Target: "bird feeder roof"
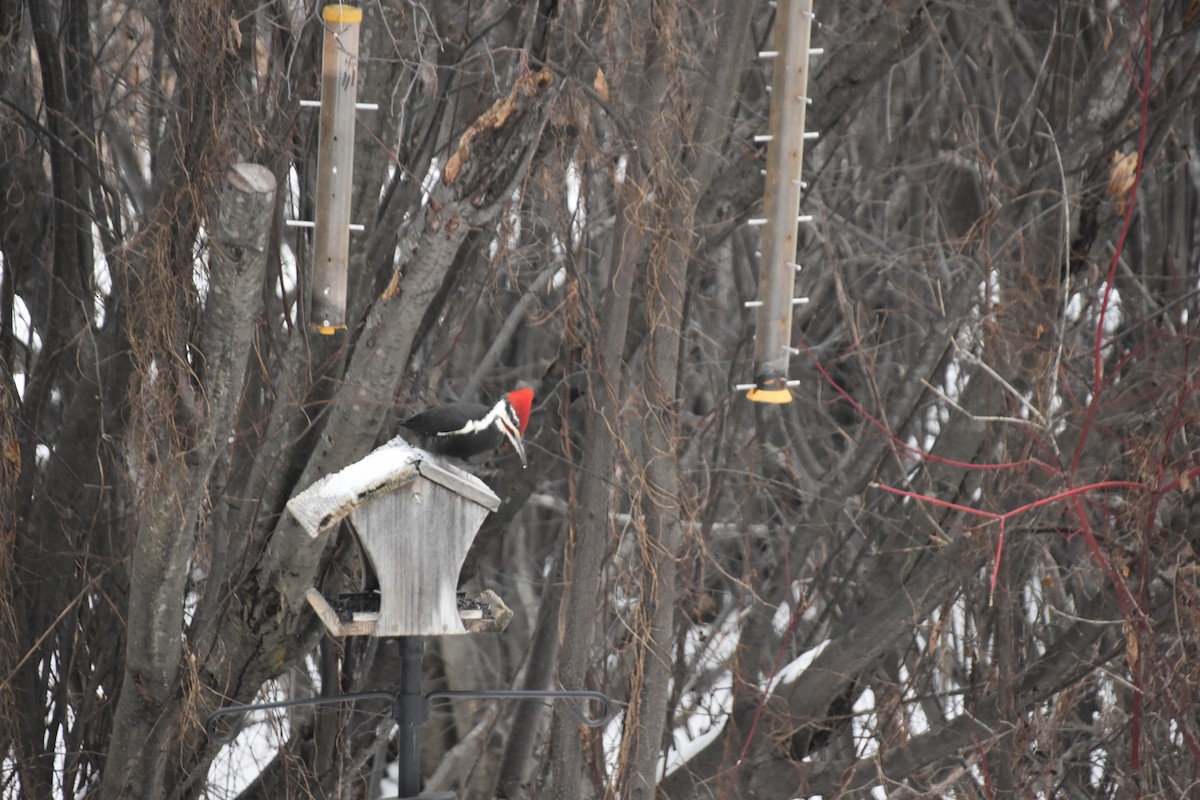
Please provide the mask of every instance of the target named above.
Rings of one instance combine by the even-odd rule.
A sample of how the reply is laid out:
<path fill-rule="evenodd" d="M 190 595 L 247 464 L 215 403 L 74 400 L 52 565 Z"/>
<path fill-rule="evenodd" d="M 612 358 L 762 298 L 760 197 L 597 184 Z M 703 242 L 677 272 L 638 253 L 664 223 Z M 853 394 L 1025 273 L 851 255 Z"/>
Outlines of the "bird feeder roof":
<path fill-rule="evenodd" d="M 359 461 L 317 481 L 287 502 L 287 509 L 313 539 L 335 527 L 341 520 L 380 495 L 389 493 L 419 478 L 423 478 L 441 486 L 493 512 L 499 508 L 501 501 L 480 479 L 455 467 L 431 460 L 428 454 L 397 437 L 378 448 Z"/>

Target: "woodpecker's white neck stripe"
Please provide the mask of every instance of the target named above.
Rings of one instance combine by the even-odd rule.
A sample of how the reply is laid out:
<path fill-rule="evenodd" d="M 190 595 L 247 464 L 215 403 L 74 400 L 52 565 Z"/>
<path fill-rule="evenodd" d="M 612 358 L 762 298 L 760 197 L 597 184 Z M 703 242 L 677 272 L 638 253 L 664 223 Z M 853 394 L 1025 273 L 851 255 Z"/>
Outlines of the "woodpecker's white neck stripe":
<path fill-rule="evenodd" d="M 465 435 L 485 431 L 494 426 L 500 428 L 511 440 L 511 436 L 508 431 L 506 407 L 508 401 L 505 399 L 500 401 L 495 405 L 480 419 L 468 421 L 464 426 L 456 430 L 438 432 L 434 435 L 441 437 L 448 436 Z"/>

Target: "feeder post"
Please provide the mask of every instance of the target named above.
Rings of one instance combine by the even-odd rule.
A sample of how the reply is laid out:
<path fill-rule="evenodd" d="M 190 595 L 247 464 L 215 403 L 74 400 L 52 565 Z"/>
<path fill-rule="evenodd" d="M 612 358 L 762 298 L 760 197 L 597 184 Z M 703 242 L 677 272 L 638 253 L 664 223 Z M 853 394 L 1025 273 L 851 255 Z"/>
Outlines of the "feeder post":
<path fill-rule="evenodd" d="M 317 331 L 325 336 L 346 327 L 346 306 L 355 122 L 359 34 L 362 18 L 361 8 L 336 3 L 325 6 L 322 11 L 324 26 L 315 214 L 314 255 L 312 278 L 311 318 Z"/>
<path fill-rule="evenodd" d="M 402 636 L 397 638 L 401 651 L 400 674 L 400 690 L 396 697 L 394 714 L 398 727 L 397 739 L 398 751 L 398 778 L 400 798 L 416 798 L 420 793 L 421 785 L 420 762 L 420 729 L 425 720 L 426 704 L 422 689 L 422 661 L 424 650 L 424 636 Z"/>

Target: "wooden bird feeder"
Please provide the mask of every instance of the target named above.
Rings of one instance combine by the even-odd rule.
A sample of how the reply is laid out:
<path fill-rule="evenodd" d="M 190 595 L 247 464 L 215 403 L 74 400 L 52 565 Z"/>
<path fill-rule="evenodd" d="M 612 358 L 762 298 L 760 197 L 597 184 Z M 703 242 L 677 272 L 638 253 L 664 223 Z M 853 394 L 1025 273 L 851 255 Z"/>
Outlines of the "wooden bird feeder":
<path fill-rule="evenodd" d="M 351 609 L 339 598 L 332 603 L 313 587 L 305 596 L 333 636 L 368 635 L 379 637 L 442 635 L 504 630 L 512 613 L 491 591 L 469 601 L 460 601 L 456 592 L 459 574 L 472 541 L 486 516 L 500 507 L 500 499 L 477 477 L 434 460 L 429 454 L 396 438 L 340 472 L 324 477 L 288 502 L 288 510 L 312 538 L 331 534 L 344 518 L 350 524 L 379 583 L 378 608 Z"/>

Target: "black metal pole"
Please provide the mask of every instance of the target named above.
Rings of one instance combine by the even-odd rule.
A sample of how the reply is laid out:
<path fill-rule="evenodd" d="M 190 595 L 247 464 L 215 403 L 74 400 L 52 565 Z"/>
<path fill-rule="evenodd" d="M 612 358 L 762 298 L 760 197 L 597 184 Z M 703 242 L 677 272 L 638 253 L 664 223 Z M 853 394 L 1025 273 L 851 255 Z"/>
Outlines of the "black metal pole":
<path fill-rule="evenodd" d="M 391 700 L 393 718 L 398 727 L 399 800 L 454 800 L 458 793 L 451 791 L 421 794 L 420 749 L 420 730 L 427 717 L 430 702 L 467 699 L 534 700 L 566 700 L 583 701 L 600 704 L 600 715 L 593 716 L 577 706 L 573 708 L 581 723 L 592 728 L 606 725 L 611 717 L 611 701 L 604 694 L 594 691 L 536 690 L 465 690 L 432 692 L 427 695 L 422 694 L 422 664 L 424 649 L 424 636 L 397 637 L 401 649 L 400 690 L 396 694 L 374 691 L 310 698 L 300 698 L 270 703 L 231 706 L 216 710 L 207 718 L 206 731 L 219 744 L 231 743 L 238 733 L 238 726 L 220 725 L 223 718 L 233 716 L 242 717 L 254 711 L 314 706 L 370 700 Z"/>
<path fill-rule="evenodd" d="M 420 793 L 421 785 L 420 762 L 420 728 L 425 720 L 426 706 L 422 692 L 422 663 L 424 648 L 424 637 L 418 636 L 398 637 L 401 650 L 400 690 L 395 699 L 394 717 L 399 726 L 398 737 L 398 748 L 399 792 L 401 798 L 416 798 Z"/>

